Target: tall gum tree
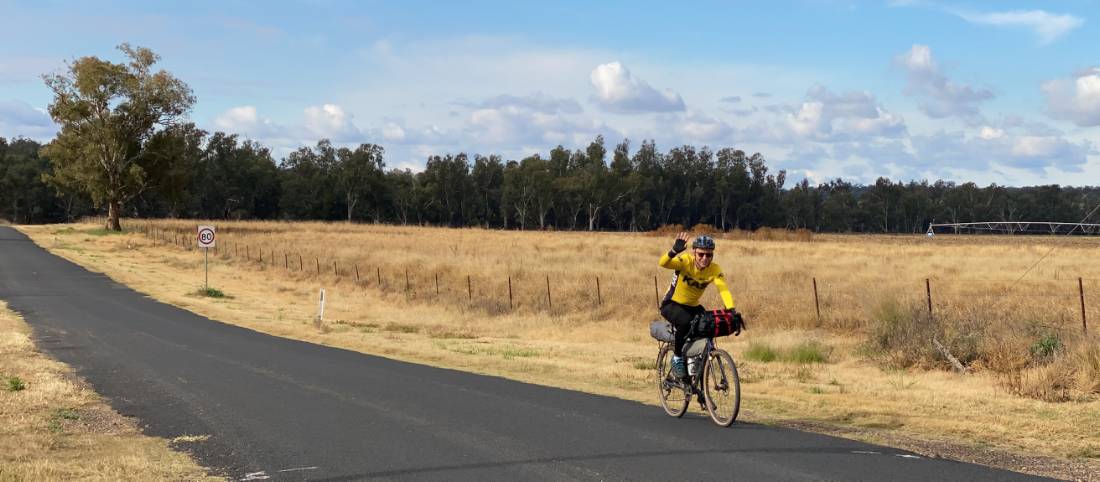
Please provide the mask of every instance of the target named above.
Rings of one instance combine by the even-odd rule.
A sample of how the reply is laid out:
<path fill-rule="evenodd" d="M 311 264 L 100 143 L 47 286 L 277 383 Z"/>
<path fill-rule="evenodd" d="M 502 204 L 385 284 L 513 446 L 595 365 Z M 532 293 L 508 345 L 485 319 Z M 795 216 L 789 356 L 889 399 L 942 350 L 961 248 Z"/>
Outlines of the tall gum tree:
<path fill-rule="evenodd" d="M 129 60 L 124 63 L 114 63 L 92 56 L 82 57 L 68 64 L 65 72 L 42 77 L 55 96 L 48 112 L 61 129 L 56 138 L 43 148 L 43 155 L 52 161 L 55 172 L 45 178 L 55 186 L 87 192 L 97 207 L 108 206 L 107 229 L 121 231 L 119 218 L 124 205 L 143 191 L 156 176 L 150 170 L 166 168 L 145 155 L 145 147 L 156 132 L 175 126 L 191 108 L 196 99 L 187 85 L 164 70 L 153 72 L 150 68 L 161 58 L 149 49 L 124 44 L 117 47 Z"/>

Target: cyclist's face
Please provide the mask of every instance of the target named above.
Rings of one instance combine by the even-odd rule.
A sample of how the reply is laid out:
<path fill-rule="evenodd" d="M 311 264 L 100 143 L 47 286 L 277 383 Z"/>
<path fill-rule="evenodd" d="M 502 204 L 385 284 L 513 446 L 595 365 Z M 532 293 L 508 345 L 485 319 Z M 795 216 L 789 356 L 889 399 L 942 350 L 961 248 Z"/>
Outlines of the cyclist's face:
<path fill-rule="evenodd" d="M 699 269 L 703 269 L 709 266 L 713 259 L 714 252 L 713 250 L 699 249 L 694 249 L 695 259 L 696 264 Z"/>

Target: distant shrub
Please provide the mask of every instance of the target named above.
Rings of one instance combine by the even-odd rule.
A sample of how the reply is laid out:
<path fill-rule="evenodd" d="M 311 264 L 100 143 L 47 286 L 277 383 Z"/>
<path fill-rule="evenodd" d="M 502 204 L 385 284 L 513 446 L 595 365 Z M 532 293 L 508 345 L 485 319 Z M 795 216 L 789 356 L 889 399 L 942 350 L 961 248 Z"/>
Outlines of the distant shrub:
<path fill-rule="evenodd" d="M 200 288 L 194 292 L 195 295 L 200 296 L 214 298 L 226 298 L 229 297 L 221 291 L 217 289 L 213 288 Z"/>
<path fill-rule="evenodd" d="M 802 343 L 792 348 L 784 353 L 783 359 L 793 363 L 804 364 L 823 363 L 827 362 L 831 350 L 826 346 L 820 342 L 811 340 Z"/>
<path fill-rule="evenodd" d="M 1048 333 L 1039 338 L 1035 343 L 1031 345 L 1030 350 L 1032 357 L 1038 361 L 1048 361 L 1053 358 L 1056 352 L 1061 346 L 1061 342 L 1056 335 Z"/>
<path fill-rule="evenodd" d="M 12 392 L 21 391 L 25 389 L 26 387 L 25 383 L 18 377 L 10 377 L 7 381 L 7 389 Z"/>
<path fill-rule="evenodd" d="M 745 359 L 754 361 L 767 362 L 772 362 L 779 358 L 778 351 L 769 345 L 759 342 L 752 342 L 743 355 Z"/>

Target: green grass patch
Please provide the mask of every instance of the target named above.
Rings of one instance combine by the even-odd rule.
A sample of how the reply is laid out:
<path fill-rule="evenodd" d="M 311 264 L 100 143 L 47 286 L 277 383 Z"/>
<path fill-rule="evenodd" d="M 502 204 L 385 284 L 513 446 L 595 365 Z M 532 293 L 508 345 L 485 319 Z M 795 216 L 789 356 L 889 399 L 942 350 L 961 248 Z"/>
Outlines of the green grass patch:
<path fill-rule="evenodd" d="M 18 377 L 9 377 L 7 381 L 7 390 L 12 392 L 21 391 L 26 389 L 26 384 Z"/>
<path fill-rule="evenodd" d="M 64 421 L 75 421 L 80 419 L 79 413 L 75 410 L 70 408 L 59 408 L 52 411 L 47 424 L 47 428 L 52 432 L 57 433 L 62 431 Z"/>
<path fill-rule="evenodd" d="M 221 291 L 215 288 L 201 288 L 192 293 L 197 296 L 215 298 L 232 298 Z"/>
<path fill-rule="evenodd" d="M 825 363 L 828 359 L 830 350 L 824 345 L 816 341 L 807 341 L 798 345 L 783 353 L 783 357 L 784 361 L 800 364 Z"/>
<path fill-rule="evenodd" d="M 1056 335 L 1048 333 L 1039 338 L 1030 348 L 1030 352 L 1034 360 L 1047 361 L 1053 358 L 1055 354 L 1062 346 L 1060 339 Z"/>
<path fill-rule="evenodd" d="M 763 362 L 771 362 L 776 360 L 779 358 L 779 354 L 777 350 L 769 345 L 759 342 L 752 342 L 744 354 L 744 358 L 748 360 Z"/>

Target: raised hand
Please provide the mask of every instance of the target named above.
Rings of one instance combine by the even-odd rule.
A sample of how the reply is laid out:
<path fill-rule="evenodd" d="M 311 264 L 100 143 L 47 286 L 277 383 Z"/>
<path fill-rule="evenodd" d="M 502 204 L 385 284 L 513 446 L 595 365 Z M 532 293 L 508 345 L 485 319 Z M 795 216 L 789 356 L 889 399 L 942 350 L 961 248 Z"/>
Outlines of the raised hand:
<path fill-rule="evenodd" d="M 690 235 L 686 232 L 680 232 L 677 237 L 674 243 L 672 250 L 673 252 L 678 254 L 686 249 L 687 241 Z"/>

